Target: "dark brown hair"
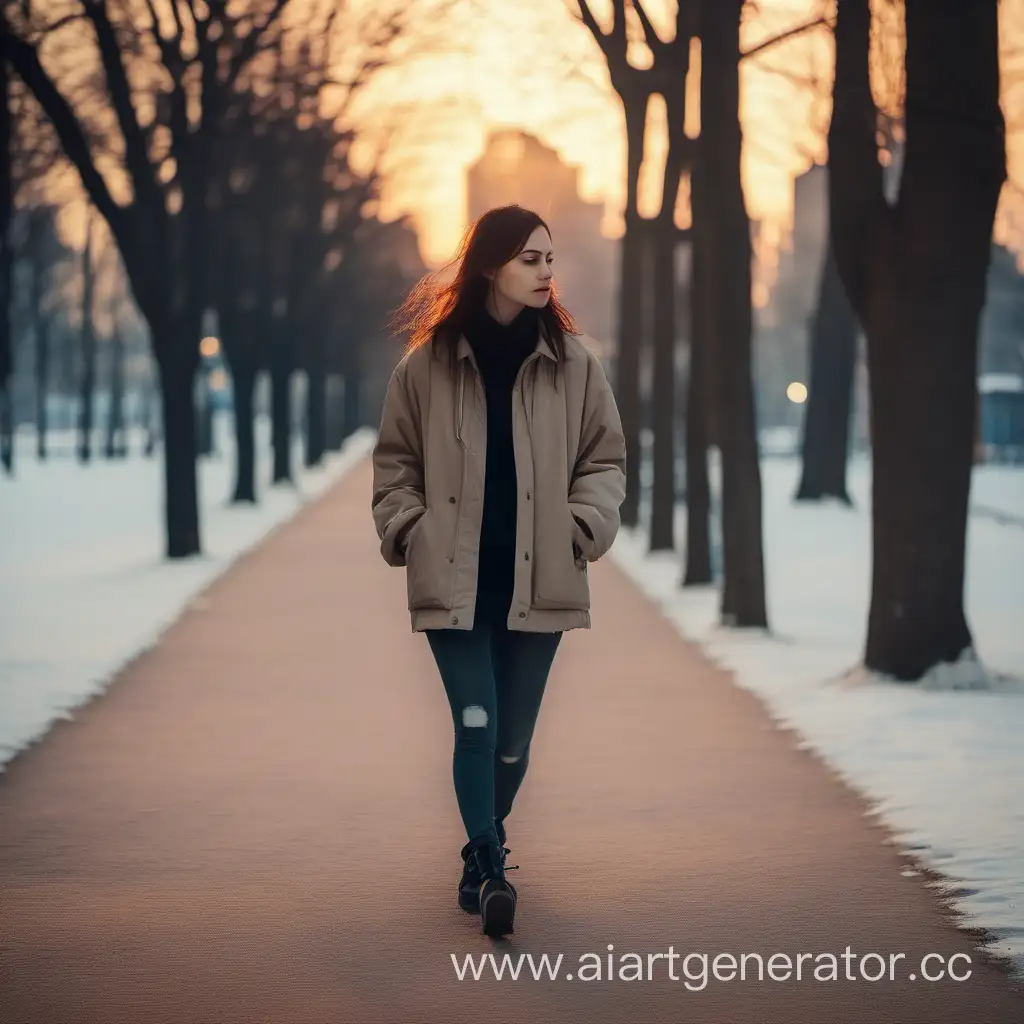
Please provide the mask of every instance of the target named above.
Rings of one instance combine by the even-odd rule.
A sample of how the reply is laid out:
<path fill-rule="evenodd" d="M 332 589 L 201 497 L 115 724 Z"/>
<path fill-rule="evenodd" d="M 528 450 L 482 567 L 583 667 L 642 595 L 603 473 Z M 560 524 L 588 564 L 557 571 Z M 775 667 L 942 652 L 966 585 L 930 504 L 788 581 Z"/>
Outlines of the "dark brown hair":
<path fill-rule="evenodd" d="M 520 254 L 536 227 L 544 227 L 550 235 L 550 228 L 538 214 L 517 205 L 509 205 L 492 209 L 481 216 L 466 232 L 453 262 L 438 272 L 426 275 L 413 289 L 396 314 L 393 323 L 394 333 L 409 333 L 405 354 L 431 342 L 446 352 L 453 366 L 459 339 L 484 305 L 490 281 L 485 274 L 496 271 Z M 578 335 L 580 331 L 569 312 L 559 303 L 553 286 L 548 303 L 539 310 L 539 320 L 559 364 L 565 359 L 565 334 Z M 442 279 L 454 270 L 454 275 L 447 284 Z"/>

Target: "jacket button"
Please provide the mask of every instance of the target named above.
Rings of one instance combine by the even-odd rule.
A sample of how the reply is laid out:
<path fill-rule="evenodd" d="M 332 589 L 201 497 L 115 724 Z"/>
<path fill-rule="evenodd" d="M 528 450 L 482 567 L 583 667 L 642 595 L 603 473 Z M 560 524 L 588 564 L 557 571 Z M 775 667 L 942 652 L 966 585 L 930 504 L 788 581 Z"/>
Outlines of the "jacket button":
<path fill-rule="evenodd" d="M 451 621 L 453 625 L 457 625 L 459 621 L 459 620 L 458 616 L 453 616 Z"/>
<path fill-rule="evenodd" d="M 527 490 L 526 496 L 527 500 L 531 500 L 531 493 L 528 491 Z"/>
<path fill-rule="evenodd" d="M 525 618 L 527 617 L 527 613 L 525 612 L 520 612 L 519 614 L 519 618 Z"/>
<path fill-rule="evenodd" d="M 449 501 L 451 504 L 455 504 L 457 499 L 453 496 L 449 496 Z"/>
<path fill-rule="evenodd" d="M 529 562 L 530 557 L 529 552 L 525 552 L 524 555 L 524 559 Z"/>

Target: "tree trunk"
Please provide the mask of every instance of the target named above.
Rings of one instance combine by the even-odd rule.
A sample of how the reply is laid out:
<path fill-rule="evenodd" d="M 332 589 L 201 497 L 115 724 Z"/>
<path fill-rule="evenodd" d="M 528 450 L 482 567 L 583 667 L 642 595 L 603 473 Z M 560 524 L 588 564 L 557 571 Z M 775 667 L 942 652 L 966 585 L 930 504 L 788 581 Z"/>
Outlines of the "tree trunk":
<path fill-rule="evenodd" d="M 6 380 L 0 381 L 0 463 L 8 475 L 13 475 L 14 469 L 14 428 L 12 380 L 9 376 Z"/>
<path fill-rule="evenodd" d="M 91 460 L 95 381 L 96 341 L 93 312 L 94 275 L 91 251 L 91 222 L 87 227 L 87 236 L 82 258 L 83 288 L 81 338 L 82 373 L 79 382 L 79 433 L 78 456 L 80 462 L 86 464 Z"/>
<path fill-rule="evenodd" d="M 682 582 L 684 586 L 710 584 L 713 579 L 710 538 L 710 491 L 707 461 L 710 381 L 708 369 L 707 350 L 710 341 L 707 314 L 707 302 L 702 266 L 706 259 L 699 240 L 698 229 L 705 217 L 698 211 L 699 193 L 700 156 L 698 151 L 691 177 L 691 198 L 693 213 L 690 297 L 690 356 L 687 386 L 686 427 L 686 486 L 687 532 L 685 573 Z"/>
<path fill-rule="evenodd" d="M 344 395 L 342 409 L 342 435 L 345 440 L 362 426 L 362 368 L 360 355 L 354 343 L 347 353 L 344 381 Z"/>
<path fill-rule="evenodd" d="M 201 553 L 198 507 L 198 492 L 196 466 L 196 424 L 194 394 L 194 384 L 198 361 L 194 350 L 197 331 L 188 331 L 188 345 L 181 345 L 181 337 L 154 338 L 155 349 L 161 356 L 159 364 L 164 447 L 166 536 L 167 542 L 167 557 L 173 559 L 187 557 Z"/>
<path fill-rule="evenodd" d="M 126 444 L 124 438 L 124 416 L 123 412 L 125 347 L 121 330 L 115 325 L 111 339 L 110 350 L 111 354 L 110 399 L 108 413 L 105 452 L 106 459 L 112 459 L 126 455 Z"/>
<path fill-rule="evenodd" d="M 48 421 L 48 405 L 50 378 L 50 319 L 42 310 L 41 268 L 38 262 L 33 268 L 32 277 L 32 294 L 31 299 L 35 346 L 36 433 L 37 460 L 43 461 L 47 459 Z"/>
<path fill-rule="evenodd" d="M 197 430 L 197 456 L 212 456 L 215 450 L 213 433 L 214 429 L 213 417 L 214 413 L 214 402 L 210 380 L 210 372 L 208 367 L 201 365 L 198 377 L 199 381 L 198 394 L 196 402 Z"/>
<path fill-rule="evenodd" d="M 36 416 L 37 438 L 37 459 L 44 462 L 48 454 L 47 444 L 48 440 L 49 360 L 49 321 L 38 322 L 36 341 Z"/>
<path fill-rule="evenodd" d="M 853 384 L 859 325 L 847 298 L 836 264 L 833 249 L 829 243 L 821 275 L 817 310 L 812 325 L 808 398 L 803 426 L 802 459 L 802 476 L 796 497 L 797 501 L 816 501 L 826 498 L 835 498 L 850 506 L 846 483 Z"/>
<path fill-rule="evenodd" d="M 649 551 L 674 550 L 675 470 L 675 396 L 676 386 L 675 363 L 676 340 L 675 309 L 675 255 L 677 242 L 674 222 L 664 220 L 652 225 L 652 240 L 654 308 L 653 316 L 652 431 L 652 482 Z"/>
<path fill-rule="evenodd" d="M 661 209 L 652 231 L 653 283 L 654 302 L 653 321 L 653 453 L 650 538 L 650 551 L 673 550 L 675 546 L 674 524 L 676 497 L 675 463 L 677 319 L 676 254 L 678 243 L 675 214 L 687 143 L 684 131 L 685 117 L 685 85 L 688 69 L 688 59 L 675 70 L 681 88 L 676 92 L 666 90 L 668 151 L 664 170 Z M 681 52 L 689 55 L 687 46 Z"/>
<path fill-rule="evenodd" d="M 620 509 L 621 523 L 627 527 L 636 527 L 639 521 L 640 475 L 640 359 L 645 327 L 643 311 L 644 259 L 644 225 L 637 207 L 638 185 L 643 149 L 647 107 L 647 95 L 634 98 L 627 94 L 622 97 L 626 125 L 627 147 L 627 193 L 624 234 L 619 248 L 620 271 L 619 319 L 614 378 L 616 398 L 624 433 L 627 471 L 625 497 Z"/>
<path fill-rule="evenodd" d="M 705 268 L 714 343 L 713 371 L 717 436 L 722 458 L 722 517 L 724 580 L 721 609 L 723 623 L 743 627 L 767 627 L 762 539 L 762 498 L 751 368 L 751 239 L 741 180 L 742 133 L 739 118 L 739 29 L 742 0 L 705 0 L 701 22 L 702 54 L 701 97 L 701 158 L 705 160 L 707 215 Z"/>
<path fill-rule="evenodd" d="M 14 207 L 12 171 L 12 115 L 10 105 L 10 71 L 7 61 L 0 59 L 0 462 L 9 474 L 13 468 L 13 411 L 10 406 L 13 399 L 9 386 L 13 369 L 12 323 L 13 273 L 13 258 L 10 226 Z M 9 30 L 5 5 L 0 4 L 0 37 Z"/>
<path fill-rule="evenodd" d="M 254 393 L 257 368 L 255 360 L 239 355 L 232 359 L 231 367 L 233 386 L 233 412 L 236 443 L 236 482 L 232 502 L 237 503 L 256 503 L 254 407 Z"/>
<path fill-rule="evenodd" d="M 311 348 L 307 370 L 306 430 L 305 465 L 309 467 L 321 465 L 326 449 L 327 436 L 326 417 L 326 362 L 325 339 L 320 331 Z"/>
<path fill-rule="evenodd" d="M 873 462 L 873 548 L 872 587 L 865 655 L 865 667 L 896 680 L 915 681 L 940 664 L 953 662 L 973 647 L 963 605 L 965 542 L 976 411 L 977 334 L 984 297 L 996 206 L 1005 174 L 1004 126 L 999 101 L 997 0 L 906 0 L 906 151 L 896 209 L 885 204 L 875 142 L 875 117 L 868 72 L 870 12 L 867 0 L 842 3 L 836 30 L 837 71 L 830 148 L 834 172 L 829 176 L 832 232 L 840 274 L 867 335 Z"/>
<path fill-rule="evenodd" d="M 151 382 L 145 389 L 144 394 L 142 415 L 144 424 L 145 436 L 143 455 L 148 458 L 154 456 L 157 443 L 158 422 L 154 409 L 156 390 Z"/>
<path fill-rule="evenodd" d="M 327 447 L 328 451 L 340 451 L 343 443 L 342 399 L 344 383 L 342 378 L 336 374 L 328 374 L 326 383 L 327 401 L 326 419 Z"/>
<path fill-rule="evenodd" d="M 271 401 L 272 413 L 273 483 L 292 482 L 291 455 L 291 439 L 292 435 L 291 412 L 292 354 L 285 339 L 280 336 L 280 327 L 271 341 L 270 351 Z"/>

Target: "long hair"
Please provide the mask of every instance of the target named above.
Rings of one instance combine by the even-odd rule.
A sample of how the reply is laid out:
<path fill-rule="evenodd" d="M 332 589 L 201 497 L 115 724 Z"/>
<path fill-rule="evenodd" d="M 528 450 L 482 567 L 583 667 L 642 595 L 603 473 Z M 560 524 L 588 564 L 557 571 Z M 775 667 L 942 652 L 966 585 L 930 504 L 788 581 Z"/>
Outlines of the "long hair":
<path fill-rule="evenodd" d="M 550 233 L 549 225 L 537 214 L 516 204 L 490 209 L 466 231 L 453 262 L 437 273 L 426 275 L 411 291 L 392 321 L 393 332 L 409 334 L 405 355 L 430 342 L 448 355 L 450 363 L 454 366 L 459 338 L 483 308 L 491 282 L 485 274 L 497 271 L 520 253 L 536 227 L 543 227 Z M 578 335 L 580 331 L 572 317 L 558 300 L 553 283 L 549 302 L 539 310 L 540 323 L 559 364 L 565 359 L 565 334 Z M 448 283 L 443 280 L 454 272 Z"/>

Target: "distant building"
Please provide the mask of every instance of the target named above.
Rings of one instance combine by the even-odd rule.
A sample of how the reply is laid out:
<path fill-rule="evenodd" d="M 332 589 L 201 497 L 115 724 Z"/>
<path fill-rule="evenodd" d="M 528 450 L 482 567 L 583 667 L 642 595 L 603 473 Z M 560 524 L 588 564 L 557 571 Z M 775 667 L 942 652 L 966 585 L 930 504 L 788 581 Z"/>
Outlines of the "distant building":
<path fill-rule="evenodd" d="M 467 213 L 470 223 L 492 207 L 515 203 L 536 211 L 551 225 L 556 256 L 555 281 L 559 296 L 584 331 L 596 341 L 602 358 L 610 357 L 613 351 L 617 289 L 616 255 L 619 243 L 601 235 L 602 203 L 583 201 L 578 192 L 579 169 L 563 163 L 557 152 L 531 135 L 515 130 L 491 133 L 482 156 L 467 172 Z"/>

